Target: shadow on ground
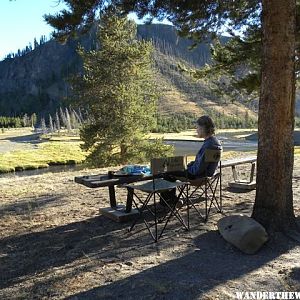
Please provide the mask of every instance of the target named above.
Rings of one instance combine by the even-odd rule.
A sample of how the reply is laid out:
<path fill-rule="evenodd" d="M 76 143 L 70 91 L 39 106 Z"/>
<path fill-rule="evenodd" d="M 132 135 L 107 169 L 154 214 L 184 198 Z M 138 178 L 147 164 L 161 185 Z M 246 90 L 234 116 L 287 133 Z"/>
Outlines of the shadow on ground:
<path fill-rule="evenodd" d="M 289 250 L 295 247 L 297 244 L 282 236 L 277 240 L 268 242 L 259 253 L 253 256 L 243 254 L 237 250 L 226 247 L 226 243 L 221 237 L 217 231 L 210 231 L 195 238 L 194 242 L 197 247 L 196 251 L 185 255 L 179 258 L 141 272 L 130 277 L 71 296 L 67 299 L 176 299 L 199 299 L 201 296 L 220 284 L 227 282 L 225 281 L 236 279 L 250 272 L 259 268 Z"/>
<path fill-rule="evenodd" d="M 40 133 L 36 133 L 27 135 L 12 137 L 8 137 L 5 139 L 11 141 L 9 142 L 21 143 L 25 143 L 38 144 L 44 141 L 42 140 L 40 140 Z"/>
<path fill-rule="evenodd" d="M 92 218 L 43 231 L 8 237 L 0 240 L 0 249 L 2 253 L 6 253 L 5 257 L 0 257 L 0 289 L 11 285 L 22 280 L 21 277 L 35 274 L 46 270 L 52 267 L 56 267 L 64 265 L 73 261 L 81 257 L 85 254 L 90 254 L 94 252 L 100 252 L 106 244 L 111 243 L 113 239 L 107 229 L 108 225 L 113 222 L 101 216 Z M 125 224 L 114 224 L 114 231 L 119 229 Z M 108 255 L 104 251 L 103 256 Z"/>
<path fill-rule="evenodd" d="M 193 251 L 184 253 L 180 257 L 117 281 L 112 280 L 106 284 L 69 297 L 69 299 L 173 299 L 197 299 L 215 287 L 227 281 L 239 278 L 261 267 L 299 244 L 281 235 L 266 243 L 260 252 L 253 256 L 244 254 L 227 244 L 216 230 L 210 230 L 186 241 L 195 247 Z M 157 244 L 150 242 L 150 237 L 146 231 L 138 232 L 134 235 L 126 233 L 127 224 L 117 224 L 101 216 L 39 232 L 5 238 L 0 241 L 0 249 L 8 254 L 0 259 L 1 272 L 0 289 L 8 287 L 22 281 L 25 276 L 34 276 L 53 267 L 67 267 L 68 263 L 74 262 L 79 258 L 86 256 L 95 261 L 107 260 L 122 257 L 123 261 L 132 260 L 133 257 L 155 255 L 159 247 L 173 247 L 177 239 L 164 239 Z M 94 266 L 93 263 L 85 265 L 79 265 L 70 272 L 64 276 L 58 276 L 55 281 L 63 280 L 68 276 L 77 276 L 81 271 L 93 270 Z M 176 242 L 184 243 L 184 233 L 181 233 Z M 54 282 L 45 280 L 42 285 L 49 286 Z M 41 287 L 41 282 L 37 282 L 36 289 Z M 32 291 L 36 288 L 32 286 Z"/>
<path fill-rule="evenodd" d="M 62 196 L 50 196 L 48 197 L 44 197 L 36 199 L 37 198 L 29 198 L 21 200 L 15 203 L 6 204 L 4 205 L 0 205 L 0 217 L 10 214 L 14 213 L 19 214 L 23 214 L 25 211 L 28 212 L 39 210 L 48 205 L 50 205 L 55 202 L 61 201 Z"/>

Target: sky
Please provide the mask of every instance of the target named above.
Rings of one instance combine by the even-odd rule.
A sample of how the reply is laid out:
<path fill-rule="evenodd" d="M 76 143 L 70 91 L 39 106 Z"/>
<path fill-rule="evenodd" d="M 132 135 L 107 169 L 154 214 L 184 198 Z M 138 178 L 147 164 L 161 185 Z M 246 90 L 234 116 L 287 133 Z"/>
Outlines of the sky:
<path fill-rule="evenodd" d="M 48 38 L 53 30 L 53 28 L 44 21 L 43 16 L 45 14 L 53 14 L 60 11 L 64 6 L 57 0 L 15 0 L 11 1 L 7 0 L 0 0 L 0 61 L 8 54 L 12 52 L 16 53 L 18 49 L 22 50 L 31 42 L 32 46 L 34 38 L 36 38 L 38 42 L 43 34 Z M 134 14 L 130 14 L 130 18 L 135 20 L 138 24 L 143 22 L 139 21 Z"/>
<path fill-rule="evenodd" d="M 58 12 L 63 6 L 58 4 L 58 0 L 15 0 L 11 1 L 7 0 L 0 0 L 0 54 L 0 59 L 3 59 L 5 55 L 11 52 L 15 53 L 19 49 L 24 49 L 31 41 L 32 45 L 35 37 L 39 40 L 42 35 L 48 37 L 53 30 L 51 26 L 47 25 L 42 16 L 45 14 Z"/>

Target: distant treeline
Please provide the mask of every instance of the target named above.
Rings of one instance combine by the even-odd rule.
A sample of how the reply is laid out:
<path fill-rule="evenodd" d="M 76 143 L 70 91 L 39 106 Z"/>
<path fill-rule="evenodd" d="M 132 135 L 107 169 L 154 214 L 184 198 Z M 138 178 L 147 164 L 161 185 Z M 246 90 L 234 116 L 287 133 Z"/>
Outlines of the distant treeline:
<path fill-rule="evenodd" d="M 152 132 L 162 133 L 169 132 L 178 132 L 195 127 L 194 123 L 196 119 L 196 116 L 192 114 L 184 113 L 186 114 L 176 114 L 168 116 L 160 115 L 157 116 L 157 123 L 156 128 L 153 129 Z"/>
<path fill-rule="evenodd" d="M 12 53 L 12 52 L 6 55 L 4 59 L 11 59 L 16 57 L 20 57 L 25 55 L 35 49 L 44 44 L 48 41 L 45 35 L 42 35 L 39 40 L 38 42 L 36 38 L 34 38 L 33 45 L 30 43 L 23 49 L 18 49 L 16 53 Z"/>
<path fill-rule="evenodd" d="M 0 116 L 0 128 L 11 128 L 32 127 L 37 129 L 41 129 L 43 133 L 51 133 L 59 131 L 62 129 L 66 129 L 69 131 L 73 129 L 78 129 L 81 125 L 83 121 L 83 118 L 81 110 L 75 110 L 69 107 L 70 108 L 59 108 L 53 115 L 49 114 L 48 116 L 38 116 L 35 113 L 30 116 L 26 114 L 20 117 L 12 117 Z"/>
<path fill-rule="evenodd" d="M 37 121 L 37 117 L 36 114 L 32 114 L 30 117 L 26 114 L 25 114 L 21 117 L 12 117 L 0 116 L 0 128 L 18 128 L 31 126 L 33 127 L 35 126 Z"/>
<path fill-rule="evenodd" d="M 42 117 L 38 117 L 35 113 L 30 116 L 26 114 L 21 117 L 10 117 L 0 116 L 0 128 L 14 128 L 27 127 L 29 126 L 39 128 L 45 133 L 51 133 L 59 131 L 66 128 L 69 132 L 73 129 L 79 129 L 81 125 L 85 120 L 86 118 L 82 112 L 69 107 L 70 108 L 59 108 L 54 114 Z M 189 129 L 194 128 L 196 119 L 200 117 L 190 113 L 181 113 L 183 114 L 162 115 L 158 115 L 156 127 L 152 129 L 152 132 L 164 133 L 169 132 L 178 132 Z M 223 113 L 217 113 L 213 111 L 207 114 L 211 116 L 215 123 L 216 127 L 221 129 L 228 128 L 232 128 L 236 129 L 243 128 L 257 128 L 257 120 L 249 116 L 248 112 L 245 112 L 244 116 L 228 116 Z M 296 126 L 300 126 L 300 118 L 296 118 Z"/>
<path fill-rule="evenodd" d="M 257 119 L 249 116 L 249 112 L 247 111 L 246 110 L 244 114 L 239 114 L 237 111 L 236 114 L 232 116 L 225 115 L 224 113 L 213 112 L 209 114 L 212 118 L 214 121 L 217 128 L 223 129 L 232 128 L 230 129 L 251 128 L 257 128 L 258 124 L 257 123 Z"/>
<path fill-rule="evenodd" d="M 190 129 L 195 127 L 195 122 L 199 116 L 194 115 L 189 113 L 183 114 L 175 114 L 168 116 L 158 116 L 157 121 L 157 125 L 153 132 L 165 133 L 166 132 L 179 132 L 185 130 Z M 216 127 L 221 129 L 228 128 L 232 128 L 236 129 L 243 128 L 257 128 L 257 120 L 250 117 L 248 112 L 245 112 L 245 115 L 243 117 L 233 116 L 227 116 L 223 113 L 210 112 L 206 114 L 210 115 L 215 123 Z"/>

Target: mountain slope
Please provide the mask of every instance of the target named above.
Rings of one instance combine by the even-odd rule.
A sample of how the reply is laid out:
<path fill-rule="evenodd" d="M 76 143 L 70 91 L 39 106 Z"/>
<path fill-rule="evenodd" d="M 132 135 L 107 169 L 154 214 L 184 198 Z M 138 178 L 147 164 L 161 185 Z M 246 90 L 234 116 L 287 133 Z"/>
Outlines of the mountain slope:
<path fill-rule="evenodd" d="M 53 40 L 49 41 L 23 56 L 4 60 L 0 62 L 0 115 L 16 115 L 38 113 L 42 115 L 54 112 L 62 103 L 63 99 L 70 97 L 70 90 L 66 81 L 69 76 L 81 70 L 81 61 L 76 52 L 76 48 L 79 42 L 87 49 L 95 49 L 95 30 L 91 30 L 91 32 L 78 40 L 72 40 L 62 45 Z M 177 36 L 174 27 L 160 24 L 138 25 L 138 36 L 143 39 L 152 40 L 156 48 L 155 55 L 155 64 L 157 72 L 157 85 L 163 91 L 159 104 L 159 111 L 163 114 L 173 114 L 185 112 L 199 114 L 213 111 L 229 115 L 238 115 L 242 112 L 249 111 L 250 116 L 256 116 L 244 103 L 229 103 L 213 95 L 206 82 L 195 82 L 178 70 L 178 62 L 193 66 L 200 67 L 210 62 L 210 52 L 207 45 L 201 44 L 191 51 L 187 49 L 193 42 Z"/>

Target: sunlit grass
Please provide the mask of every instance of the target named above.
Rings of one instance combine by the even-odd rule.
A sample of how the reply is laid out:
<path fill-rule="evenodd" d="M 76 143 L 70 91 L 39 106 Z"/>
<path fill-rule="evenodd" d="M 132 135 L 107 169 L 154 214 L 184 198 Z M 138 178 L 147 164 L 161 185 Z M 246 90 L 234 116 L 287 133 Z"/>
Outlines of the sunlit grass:
<path fill-rule="evenodd" d="M 0 173 L 22 170 L 29 170 L 48 167 L 50 165 L 60 165 L 77 164 L 82 163 L 85 159 L 86 155 L 87 154 L 80 149 L 80 142 L 45 142 L 47 143 L 40 144 L 36 150 L 21 150 L 4 153 L 0 154 Z"/>

